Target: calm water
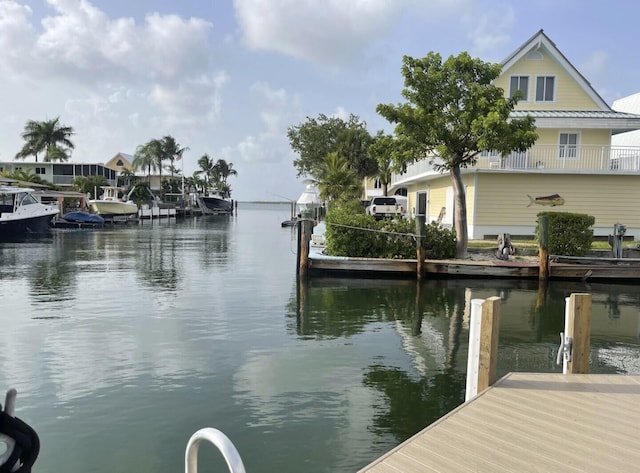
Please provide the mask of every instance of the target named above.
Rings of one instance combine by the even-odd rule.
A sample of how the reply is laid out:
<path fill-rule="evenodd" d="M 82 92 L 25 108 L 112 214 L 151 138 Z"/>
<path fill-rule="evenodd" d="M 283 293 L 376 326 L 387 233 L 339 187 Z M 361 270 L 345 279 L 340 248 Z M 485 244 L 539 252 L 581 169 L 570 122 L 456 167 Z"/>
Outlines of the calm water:
<path fill-rule="evenodd" d="M 296 285 L 294 243 L 291 228 L 281 228 L 280 222 L 289 218 L 289 205 L 240 205 L 238 217 L 208 217 L 176 223 L 152 223 L 94 231 L 59 231 L 47 240 L 0 244 L 0 390 L 18 388 L 17 415 L 37 429 L 42 445 L 35 472 L 183 472 L 184 449 L 190 435 L 203 426 L 215 427 L 226 433 L 238 448 L 249 472 L 353 472 L 462 402 L 464 395 L 469 300 L 497 295 L 503 296 L 499 371 L 559 371 L 554 362 L 558 334 L 563 328 L 563 298 L 574 292 L 593 292 L 592 371 L 640 374 L 640 286 L 552 284 L 545 298 L 539 296 L 536 284 L 493 281 L 431 281 L 419 286 L 415 281 L 312 279 L 304 288 Z M 201 471 L 227 471 L 217 453 L 203 446 L 200 458 Z"/>

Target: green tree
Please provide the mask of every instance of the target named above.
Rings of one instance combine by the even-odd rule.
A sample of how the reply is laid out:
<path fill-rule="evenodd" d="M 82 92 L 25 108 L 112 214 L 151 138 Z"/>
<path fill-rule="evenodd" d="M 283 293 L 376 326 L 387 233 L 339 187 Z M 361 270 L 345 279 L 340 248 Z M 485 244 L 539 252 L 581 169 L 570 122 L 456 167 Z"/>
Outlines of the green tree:
<path fill-rule="evenodd" d="M 332 152 L 338 152 L 346 159 L 347 165 L 361 179 L 376 173 L 376 162 L 368 154 L 368 148 L 373 138 L 366 129 L 366 123 L 360 121 L 359 117 L 352 114 L 347 121 L 337 117 L 328 117 L 322 113 L 317 118 L 307 118 L 306 122 L 288 128 L 287 134 L 291 148 L 300 156 L 293 161 L 299 176 L 309 176 L 318 179 L 323 166 L 325 157 Z"/>
<path fill-rule="evenodd" d="M 157 170 L 158 162 L 160 161 L 160 157 L 162 153 L 162 146 L 160 140 L 154 139 L 146 143 L 137 147 L 134 156 L 132 164 L 133 168 L 142 170 L 146 168 L 148 181 L 150 183 L 152 170 Z"/>
<path fill-rule="evenodd" d="M 124 187 L 129 188 L 137 182 L 139 178 L 135 174 L 135 172 L 131 169 L 124 168 L 120 172 L 118 176 L 118 180 Z"/>
<path fill-rule="evenodd" d="M 478 153 L 484 150 L 495 150 L 502 154 L 508 154 L 513 151 L 525 151 L 533 145 L 537 138 L 534 120 L 531 116 L 520 119 L 513 119 L 509 117 L 517 102 L 517 98 L 506 99 L 503 90 L 492 83 L 501 73 L 501 65 L 488 63 L 472 58 L 466 51 L 443 62 L 439 54 L 431 52 L 421 60 L 404 55 L 402 69 L 404 88 L 401 93 L 407 102 L 396 105 L 379 103 L 376 111 L 390 122 L 396 124 L 395 133 L 400 145 L 396 165 L 400 167 L 427 158 L 437 171 L 450 173 L 454 192 L 454 219 L 457 238 L 456 257 L 461 258 L 466 256 L 468 240 L 465 190 L 460 169 L 476 164 Z"/>
<path fill-rule="evenodd" d="M 216 181 L 215 181 L 214 185 L 221 197 L 226 199 L 231 197 L 231 188 L 227 181 L 229 176 L 235 176 L 239 173 L 233 168 L 233 163 L 228 163 L 223 159 L 218 159 L 213 167 L 214 169 L 213 175 Z"/>
<path fill-rule="evenodd" d="M 377 172 L 375 176 L 380 182 L 383 187 L 383 195 L 388 196 L 388 188 L 391 182 L 394 161 L 393 157 L 396 147 L 396 141 L 393 136 L 385 134 L 380 130 L 369 147 L 369 153 L 377 162 Z"/>
<path fill-rule="evenodd" d="M 68 161 L 71 152 L 74 148 L 74 144 L 69 138 L 75 133 L 72 127 L 64 126 L 59 123 L 59 116 L 54 119 L 40 122 L 32 120 L 27 121 L 23 132 L 21 135 L 25 142 L 22 149 L 15 156 L 16 159 L 24 159 L 33 155 L 38 163 L 38 154 L 43 152 L 45 153 L 43 161 L 47 162 L 56 161 L 64 162 Z"/>
<path fill-rule="evenodd" d="M 184 152 L 190 149 L 187 147 L 183 147 L 177 143 L 175 139 L 170 135 L 165 135 L 160 141 L 161 143 L 162 157 L 159 163 L 160 173 L 162 169 L 162 164 L 165 160 L 169 162 L 168 168 L 171 174 L 173 178 L 174 173 L 180 174 L 175 166 L 175 162 L 181 160 Z"/>
<path fill-rule="evenodd" d="M 100 194 L 100 188 L 109 184 L 104 176 L 78 176 L 74 178 L 72 184 L 74 189 L 78 192 L 86 194 L 91 194 L 93 199 L 97 199 Z"/>
<path fill-rule="evenodd" d="M 323 165 L 319 170 L 318 187 L 320 191 L 320 196 L 322 200 L 330 202 L 337 200 L 350 200 L 359 199 L 362 193 L 362 182 L 357 175 L 354 170 L 350 169 L 346 158 L 337 152 L 331 152 L 324 158 Z"/>
<path fill-rule="evenodd" d="M 206 193 L 210 192 L 214 183 L 218 180 L 217 174 L 217 170 L 214 163 L 212 159 L 208 154 L 204 154 L 204 155 L 200 157 L 197 163 L 200 169 L 196 172 L 198 176 L 202 176 L 203 180 L 201 181 L 202 187 L 203 192 Z"/>

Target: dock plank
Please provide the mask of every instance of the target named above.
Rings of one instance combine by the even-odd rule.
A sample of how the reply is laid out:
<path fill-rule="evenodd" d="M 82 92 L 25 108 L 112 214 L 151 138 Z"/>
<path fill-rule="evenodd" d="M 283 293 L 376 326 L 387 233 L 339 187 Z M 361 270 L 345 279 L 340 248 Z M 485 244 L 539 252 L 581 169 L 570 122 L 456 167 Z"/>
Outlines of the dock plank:
<path fill-rule="evenodd" d="M 379 473 L 392 471 L 405 472 L 490 472 L 513 471 L 525 472 L 550 471 L 599 472 L 603 471 L 636 472 L 640 463 L 640 376 L 608 375 L 566 375 L 550 373 L 511 373 L 472 400 L 459 407 L 359 472 Z"/>

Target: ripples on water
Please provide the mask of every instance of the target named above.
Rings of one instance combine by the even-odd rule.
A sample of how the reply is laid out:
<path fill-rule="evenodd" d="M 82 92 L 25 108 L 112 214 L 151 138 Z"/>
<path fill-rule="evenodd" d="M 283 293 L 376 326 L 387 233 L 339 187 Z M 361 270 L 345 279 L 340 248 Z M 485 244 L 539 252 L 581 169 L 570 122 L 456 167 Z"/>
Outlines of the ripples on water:
<path fill-rule="evenodd" d="M 475 281 L 426 282 L 320 278 L 302 286 L 296 285 L 293 233 L 279 223 L 289 218 L 289 205 L 243 205 L 237 217 L 204 218 L 177 223 L 150 223 L 92 231 L 57 232 L 47 240 L 0 244 L 1 345 L 0 356 L 0 389 L 18 388 L 18 415 L 37 428 L 43 446 L 35 471 L 114 472 L 181 472 L 186 439 L 197 429 L 208 425 L 222 430 L 235 442 L 249 471 L 353 472 L 462 402 L 464 394 L 469 300 L 497 295 L 503 297 L 499 371 L 559 371 L 552 361 L 563 322 L 563 298 L 572 292 L 593 291 L 592 371 L 638 373 L 639 300 L 635 286 L 552 284 L 546 303 L 536 309 L 536 284 Z M 201 457 L 202 471 L 227 471 L 218 455 L 205 447 Z"/>

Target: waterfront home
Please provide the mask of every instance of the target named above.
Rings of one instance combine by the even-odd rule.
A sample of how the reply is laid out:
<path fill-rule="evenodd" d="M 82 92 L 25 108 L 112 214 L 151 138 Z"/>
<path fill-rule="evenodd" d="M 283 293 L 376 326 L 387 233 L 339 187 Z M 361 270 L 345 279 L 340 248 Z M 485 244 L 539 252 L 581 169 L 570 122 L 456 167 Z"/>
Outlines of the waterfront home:
<path fill-rule="evenodd" d="M 594 234 L 601 237 L 612 233 L 614 224 L 620 223 L 626 226 L 627 236 L 640 237 L 640 147 L 612 145 L 612 137 L 622 133 L 640 129 L 640 115 L 615 111 L 607 104 L 586 79 L 560 51 L 541 29 L 502 62 L 502 72 L 495 82 L 510 97 L 519 90 L 523 96 L 512 113 L 513 117 L 534 116 L 539 137 L 535 145 L 525 152 L 504 156 L 488 151 L 481 154 L 476 165 L 462 170 L 467 200 L 468 234 L 470 239 L 495 238 L 497 234 L 507 232 L 517 236 L 533 236 L 535 231 L 537 215 L 541 210 L 554 210 L 589 214 L 595 217 Z M 410 165 L 405 173 L 394 175 L 388 193 L 406 193 L 411 214 L 425 214 L 428 221 L 440 220 L 443 224 L 453 224 L 454 208 L 453 190 L 450 175 L 439 173 L 425 160 Z"/>
<path fill-rule="evenodd" d="M 109 185 L 116 185 L 118 171 L 110 168 L 103 164 L 97 163 L 79 163 L 35 162 L 13 161 L 11 162 L 0 162 L 0 172 L 5 172 L 12 173 L 16 171 L 23 171 L 26 173 L 33 174 L 57 186 L 61 189 L 71 190 L 73 181 L 77 176 L 103 176 Z"/>

